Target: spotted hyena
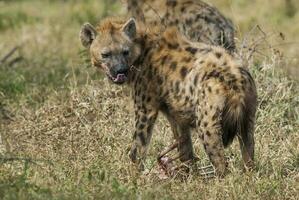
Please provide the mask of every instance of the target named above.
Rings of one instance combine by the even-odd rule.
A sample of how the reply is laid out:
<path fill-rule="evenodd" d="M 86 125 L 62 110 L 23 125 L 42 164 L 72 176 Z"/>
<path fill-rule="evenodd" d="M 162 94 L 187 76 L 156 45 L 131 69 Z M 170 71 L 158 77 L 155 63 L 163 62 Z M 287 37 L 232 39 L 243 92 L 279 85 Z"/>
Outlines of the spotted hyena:
<path fill-rule="evenodd" d="M 83 25 L 80 36 L 82 44 L 89 49 L 93 65 L 103 70 L 114 84 L 122 84 L 126 83 L 131 87 L 133 96 L 136 122 L 130 158 L 141 165 L 146 156 L 148 146 L 151 140 L 152 132 L 158 113 L 162 112 L 170 122 L 175 138 L 180 141 L 178 149 L 181 155 L 180 160 L 185 161 L 194 158 L 191 136 L 191 130 L 200 136 L 205 150 L 215 168 L 218 175 L 223 175 L 226 170 L 226 160 L 224 154 L 224 150 L 233 140 L 236 135 L 238 136 L 244 162 L 247 167 L 253 167 L 254 147 L 254 140 L 253 133 L 257 99 L 255 83 L 247 68 L 222 48 L 199 43 L 191 42 L 180 35 L 176 28 L 170 28 L 160 31 L 154 28 L 149 29 L 137 26 L 136 21 L 132 18 L 127 21 L 114 18 L 104 19 L 95 29 L 89 22 Z"/>
<path fill-rule="evenodd" d="M 199 0 L 125 0 L 128 12 L 140 21 L 146 22 L 148 24 L 162 23 L 168 27 L 172 26 L 176 26 L 180 32 L 193 42 L 202 42 L 208 44 L 217 45 L 222 46 L 232 53 L 235 49 L 234 36 L 234 28 L 232 22 L 221 14 L 218 9 Z"/>

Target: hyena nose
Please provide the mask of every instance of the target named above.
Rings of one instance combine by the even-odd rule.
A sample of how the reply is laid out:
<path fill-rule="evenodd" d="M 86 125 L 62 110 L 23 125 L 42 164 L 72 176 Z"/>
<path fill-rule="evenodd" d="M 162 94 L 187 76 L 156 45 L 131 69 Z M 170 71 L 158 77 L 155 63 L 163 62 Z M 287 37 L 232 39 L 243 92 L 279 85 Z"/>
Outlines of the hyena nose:
<path fill-rule="evenodd" d="M 128 71 L 129 67 L 126 65 L 121 65 L 117 67 L 116 72 L 118 74 L 126 74 Z"/>

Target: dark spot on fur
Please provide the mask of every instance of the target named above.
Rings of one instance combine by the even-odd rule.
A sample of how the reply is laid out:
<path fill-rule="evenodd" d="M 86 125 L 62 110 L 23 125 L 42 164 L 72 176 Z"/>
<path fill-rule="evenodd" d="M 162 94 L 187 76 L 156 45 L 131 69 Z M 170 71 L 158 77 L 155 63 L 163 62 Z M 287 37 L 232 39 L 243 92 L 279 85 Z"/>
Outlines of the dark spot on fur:
<path fill-rule="evenodd" d="M 232 78 L 234 79 L 230 79 L 227 83 L 229 83 L 227 84 L 231 86 L 229 87 L 234 87 L 232 86 L 236 83 L 237 79 L 236 78 Z"/>
<path fill-rule="evenodd" d="M 179 83 L 180 85 L 179 81 L 176 81 L 175 85 L 175 89 L 176 93 L 178 93 L 180 88 L 179 87 Z"/>
<path fill-rule="evenodd" d="M 188 96 L 186 96 L 185 100 L 187 103 L 190 99 L 190 97 Z"/>
<path fill-rule="evenodd" d="M 141 119 L 141 120 L 144 124 L 147 120 L 147 117 L 145 116 L 144 115 Z"/>
<path fill-rule="evenodd" d="M 215 70 L 213 70 L 213 71 L 209 73 L 206 77 L 206 80 L 212 78 L 218 78 L 220 76 L 220 72 Z"/>
<path fill-rule="evenodd" d="M 177 5 L 177 1 L 173 0 L 167 0 L 166 5 L 168 6 L 175 7 Z"/>
<path fill-rule="evenodd" d="M 191 25 L 193 20 L 192 19 L 188 19 L 186 20 L 185 21 L 186 25 L 190 26 Z"/>
<path fill-rule="evenodd" d="M 137 150 L 135 147 L 134 149 L 132 149 L 129 156 L 132 161 L 135 162 L 136 162 L 136 158 Z"/>
<path fill-rule="evenodd" d="M 175 44 L 168 43 L 167 45 L 169 49 L 175 49 L 179 48 L 179 44 L 177 43 L 173 43 Z"/>
<path fill-rule="evenodd" d="M 205 127 L 207 127 L 208 123 L 206 122 L 204 122 L 203 125 Z"/>
<path fill-rule="evenodd" d="M 184 79 L 188 72 L 188 69 L 186 67 L 182 67 L 180 71 L 181 77 L 183 79 Z"/>
<path fill-rule="evenodd" d="M 189 90 L 191 94 L 192 96 L 194 92 L 192 85 L 191 87 L 190 85 Z"/>
<path fill-rule="evenodd" d="M 238 91 L 239 89 L 237 85 L 235 85 L 231 88 L 233 88 L 233 90 Z"/>
<path fill-rule="evenodd" d="M 212 116 L 212 120 L 215 121 L 218 117 L 218 113 L 216 113 Z"/>
<path fill-rule="evenodd" d="M 201 120 L 198 119 L 197 124 L 197 125 L 199 128 L 201 124 Z M 200 130 L 200 132 L 201 132 L 201 131 Z"/>
<path fill-rule="evenodd" d="M 242 90 L 245 91 L 246 89 L 246 88 L 243 84 L 242 86 Z"/>
<path fill-rule="evenodd" d="M 140 130 L 144 129 L 145 125 L 143 124 L 139 124 L 138 129 Z"/>
<path fill-rule="evenodd" d="M 161 65 L 164 65 L 166 61 L 168 58 L 168 56 L 166 55 L 162 57 L 161 61 Z"/>
<path fill-rule="evenodd" d="M 220 59 L 222 57 L 222 53 L 220 52 L 216 52 L 216 54 L 215 54 L 218 59 Z"/>
<path fill-rule="evenodd" d="M 163 83 L 163 78 L 160 76 L 158 76 L 157 81 L 159 85 L 162 85 Z"/>
<path fill-rule="evenodd" d="M 204 49 L 200 49 L 199 51 L 204 54 L 206 54 L 212 51 L 212 49 L 210 48 L 202 48 Z"/>
<path fill-rule="evenodd" d="M 137 136 L 137 132 L 135 131 L 133 135 L 133 139 L 136 139 Z"/>
<path fill-rule="evenodd" d="M 146 145 L 146 140 L 144 134 L 144 132 L 140 132 L 139 131 L 138 136 L 143 147 L 144 146 Z"/>
<path fill-rule="evenodd" d="M 207 130 L 206 134 L 209 138 L 211 135 L 212 134 L 208 131 Z"/>
<path fill-rule="evenodd" d="M 169 19 L 169 15 L 170 15 L 168 11 L 165 15 L 166 20 L 168 17 Z M 164 19 L 164 18 L 163 17 L 163 19 Z"/>
<path fill-rule="evenodd" d="M 219 77 L 220 82 L 224 82 L 224 77 L 222 76 Z"/>
<path fill-rule="evenodd" d="M 236 80 L 236 76 L 233 74 L 229 74 L 229 78 L 232 80 Z"/>
<path fill-rule="evenodd" d="M 194 55 L 198 50 L 197 48 L 191 47 L 186 47 L 185 50 Z"/>
<path fill-rule="evenodd" d="M 200 75 L 196 74 L 194 78 L 194 86 L 196 86 L 198 82 L 198 76 Z"/>
<path fill-rule="evenodd" d="M 151 97 L 148 97 L 147 100 L 147 102 L 150 102 L 151 101 Z"/>
<path fill-rule="evenodd" d="M 152 129 L 152 126 L 150 124 L 147 128 L 147 133 L 150 133 Z"/>
<path fill-rule="evenodd" d="M 183 59 L 182 57 L 182 62 L 184 62 L 189 63 L 192 59 L 192 57 L 184 57 Z"/>

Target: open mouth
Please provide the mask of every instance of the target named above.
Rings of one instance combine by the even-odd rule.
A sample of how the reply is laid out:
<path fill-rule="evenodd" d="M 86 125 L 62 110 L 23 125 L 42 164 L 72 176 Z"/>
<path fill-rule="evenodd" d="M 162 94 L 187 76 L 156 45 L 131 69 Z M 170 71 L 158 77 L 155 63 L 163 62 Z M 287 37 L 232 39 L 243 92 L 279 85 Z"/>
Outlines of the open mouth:
<path fill-rule="evenodd" d="M 117 77 L 113 77 L 110 75 L 108 75 L 109 77 L 113 82 L 113 83 L 120 84 L 124 83 L 127 79 L 127 74 L 125 73 L 120 73 L 115 76 Z"/>

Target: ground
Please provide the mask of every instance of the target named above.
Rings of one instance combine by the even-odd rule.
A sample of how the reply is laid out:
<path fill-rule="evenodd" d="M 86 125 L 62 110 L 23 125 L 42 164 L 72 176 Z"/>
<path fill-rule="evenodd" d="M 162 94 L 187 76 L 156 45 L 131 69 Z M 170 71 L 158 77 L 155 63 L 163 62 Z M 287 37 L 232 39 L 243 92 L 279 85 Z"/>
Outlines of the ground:
<path fill-rule="evenodd" d="M 78 36 L 81 25 L 86 21 L 95 23 L 107 14 L 122 12 L 119 5 L 108 5 L 110 11 L 104 12 L 104 2 L 88 0 L 67 1 L 9 0 L 0 2 L 0 60 L 12 49 L 17 46 L 17 50 L 5 62 L 0 64 L 0 143 L 0 199 L 171 199 L 298 199 L 299 165 L 299 118 L 298 63 L 299 5 L 293 0 L 293 5 L 287 6 L 283 0 L 265 1 L 259 0 L 252 3 L 244 0 L 232 1 L 226 0 L 208 1 L 218 6 L 223 13 L 232 18 L 238 28 L 237 35 L 239 42 L 249 37 L 248 44 L 252 39 L 261 37 L 262 32 L 254 28 L 258 23 L 267 36 L 268 43 L 280 51 L 270 49 L 263 38 L 261 50 L 256 56 L 250 69 L 257 83 L 259 98 L 259 108 L 257 114 L 256 139 L 256 153 L 257 169 L 250 173 L 242 173 L 242 164 L 237 142 L 226 152 L 229 157 L 230 173 L 223 179 L 204 180 L 193 174 L 184 179 L 178 177 L 167 180 L 159 180 L 153 172 L 156 165 L 156 155 L 167 145 L 171 143 L 172 134 L 166 120 L 161 117 L 155 128 L 147 162 L 147 169 L 153 169 L 148 175 L 136 173 L 128 158 L 128 152 L 131 141 L 133 126 L 133 113 L 128 91 L 117 86 L 108 84 L 106 79 L 90 67 L 86 54 L 80 44 Z M 201 148 L 199 139 L 194 137 L 196 154 L 203 159 L 201 164 L 206 164 L 207 160 Z"/>

